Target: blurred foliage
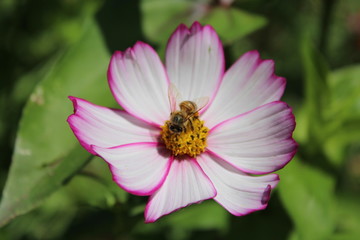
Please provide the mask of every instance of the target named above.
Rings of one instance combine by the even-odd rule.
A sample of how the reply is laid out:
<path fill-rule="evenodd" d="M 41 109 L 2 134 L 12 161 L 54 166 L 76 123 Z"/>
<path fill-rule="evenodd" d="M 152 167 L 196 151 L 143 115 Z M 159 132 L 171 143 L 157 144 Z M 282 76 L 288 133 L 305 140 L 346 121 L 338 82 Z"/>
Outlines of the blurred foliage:
<path fill-rule="evenodd" d="M 334 231 L 335 225 L 335 207 L 334 196 L 335 180 L 328 174 L 316 168 L 313 168 L 304 163 L 298 158 L 294 158 L 288 166 L 279 172 L 283 178 L 279 185 L 279 191 L 285 207 L 294 222 L 295 228 L 294 230 L 299 238 L 300 239 L 328 239 Z"/>
<path fill-rule="evenodd" d="M 70 95 L 93 98 L 92 96 L 98 96 L 99 100 L 105 105 L 112 102 L 111 94 L 107 87 L 98 87 L 97 82 L 105 81 L 103 74 L 106 70 L 109 56 L 99 32 L 93 22 L 89 22 L 84 28 L 84 37 L 62 57 L 57 61 L 53 61 L 54 66 L 49 68 L 49 71 L 42 81 L 37 85 L 24 108 L 17 135 L 12 164 L 4 191 L 4 195 L 0 205 L 0 225 L 20 214 L 24 213 L 38 205 L 41 200 L 55 190 L 87 162 L 90 157 L 86 151 L 77 147 L 77 141 L 68 133 L 68 127 L 64 123 L 65 116 L 71 111 L 71 106 L 62 103 Z"/>
<path fill-rule="evenodd" d="M 0 2 L 0 71 L 1 77 L 0 100 L 0 186 L 2 190 L 0 206 L 0 239 L 232 239 L 279 239 L 302 240 L 312 239 L 351 240 L 360 239 L 360 94 L 360 2 L 356 0 L 270 0 L 213 0 L 53 0 L 5 0 Z M 294 137 L 300 145 L 298 153 L 292 162 L 279 172 L 281 180 L 266 210 L 241 217 L 234 217 L 213 201 L 205 201 L 167 216 L 152 224 L 143 224 L 143 214 L 146 198 L 128 195 L 113 182 L 107 165 L 81 148 L 66 123 L 66 118 L 72 111 L 72 105 L 67 96 L 74 95 L 105 106 L 117 107 L 106 84 L 106 71 L 111 53 L 116 49 L 123 50 L 140 40 L 151 43 L 163 58 L 168 37 L 179 23 L 190 25 L 194 20 L 213 25 L 224 43 L 227 65 L 231 65 L 243 52 L 258 48 L 263 58 L 275 59 L 276 74 L 287 78 L 287 87 L 284 99 L 293 107 L 297 123 Z"/>

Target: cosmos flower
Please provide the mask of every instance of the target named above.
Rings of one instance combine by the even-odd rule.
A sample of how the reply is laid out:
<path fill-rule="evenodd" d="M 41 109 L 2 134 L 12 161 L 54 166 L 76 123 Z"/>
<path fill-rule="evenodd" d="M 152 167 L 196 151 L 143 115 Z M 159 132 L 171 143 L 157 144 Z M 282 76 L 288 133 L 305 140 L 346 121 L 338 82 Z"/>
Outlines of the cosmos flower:
<path fill-rule="evenodd" d="M 271 173 L 284 167 L 293 157 L 298 146 L 292 138 L 295 122 L 291 109 L 286 103 L 279 101 L 285 88 L 285 79 L 274 74 L 274 62 L 270 60 L 262 60 L 257 51 L 247 52 L 225 72 L 224 54 L 222 44 L 213 28 L 207 25 L 203 26 L 196 22 L 189 28 L 181 24 L 170 37 L 167 47 L 165 67 L 151 46 L 140 41 L 123 52 L 118 51 L 113 54 L 108 71 L 108 81 L 113 95 L 124 110 L 111 109 L 93 104 L 80 98 L 70 97 L 74 105 L 74 113 L 68 119 L 71 128 L 82 146 L 89 152 L 102 158 L 108 163 L 115 182 L 127 192 L 141 196 L 150 196 L 145 211 L 145 222 L 154 222 L 162 216 L 194 203 L 198 203 L 207 199 L 213 199 L 234 215 L 239 216 L 266 208 L 272 189 L 277 185 L 279 178 L 277 174 Z"/>

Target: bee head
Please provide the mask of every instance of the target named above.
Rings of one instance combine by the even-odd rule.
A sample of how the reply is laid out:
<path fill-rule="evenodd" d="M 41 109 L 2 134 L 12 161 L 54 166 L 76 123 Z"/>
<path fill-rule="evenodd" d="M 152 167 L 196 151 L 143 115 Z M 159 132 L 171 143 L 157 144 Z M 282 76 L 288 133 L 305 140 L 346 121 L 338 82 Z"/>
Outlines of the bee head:
<path fill-rule="evenodd" d="M 182 127 L 177 125 L 172 125 L 172 123 L 169 127 L 169 130 L 174 133 L 180 133 L 184 130 L 183 129 Z"/>

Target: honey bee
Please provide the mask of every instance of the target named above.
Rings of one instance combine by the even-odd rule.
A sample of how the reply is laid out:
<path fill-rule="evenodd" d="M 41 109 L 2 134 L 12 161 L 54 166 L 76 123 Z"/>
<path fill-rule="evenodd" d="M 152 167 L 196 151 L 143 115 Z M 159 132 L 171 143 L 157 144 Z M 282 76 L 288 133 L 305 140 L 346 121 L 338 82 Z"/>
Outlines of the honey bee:
<path fill-rule="evenodd" d="M 193 127 L 192 120 L 193 118 L 198 116 L 198 112 L 205 107 L 208 102 L 208 98 L 204 97 L 197 99 L 193 101 L 185 100 L 187 101 L 181 101 L 179 105 L 180 110 L 176 110 L 177 106 L 176 102 L 180 98 L 180 94 L 176 89 L 174 85 L 169 85 L 169 97 L 171 109 L 170 120 L 168 124 L 170 131 L 176 134 L 181 134 L 179 133 L 186 132 L 190 127 L 193 131 Z"/>

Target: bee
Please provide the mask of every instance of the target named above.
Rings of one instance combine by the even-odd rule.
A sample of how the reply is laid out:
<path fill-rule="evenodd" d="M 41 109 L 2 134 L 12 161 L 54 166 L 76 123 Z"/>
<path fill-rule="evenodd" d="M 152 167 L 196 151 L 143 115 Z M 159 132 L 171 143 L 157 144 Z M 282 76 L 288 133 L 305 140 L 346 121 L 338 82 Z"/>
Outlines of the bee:
<path fill-rule="evenodd" d="M 198 112 L 206 106 L 208 102 L 208 98 L 204 97 L 197 99 L 193 101 L 185 100 L 187 101 L 181 101 L 179 105 L 179 110 L 177 110 L 177 102 L 180 97 L 179 93 L 176 89 L 174 85 L 171 84 L 169 87 L 169 98 L 171 109 L 170 120 L 168 124 L 170 131 L 176 134 L 179 134 L 183 132 L 186 132 L 189 128 L 193 130 L 193 126 L 192 122 L 193 118 L 198 116 Z"/>

